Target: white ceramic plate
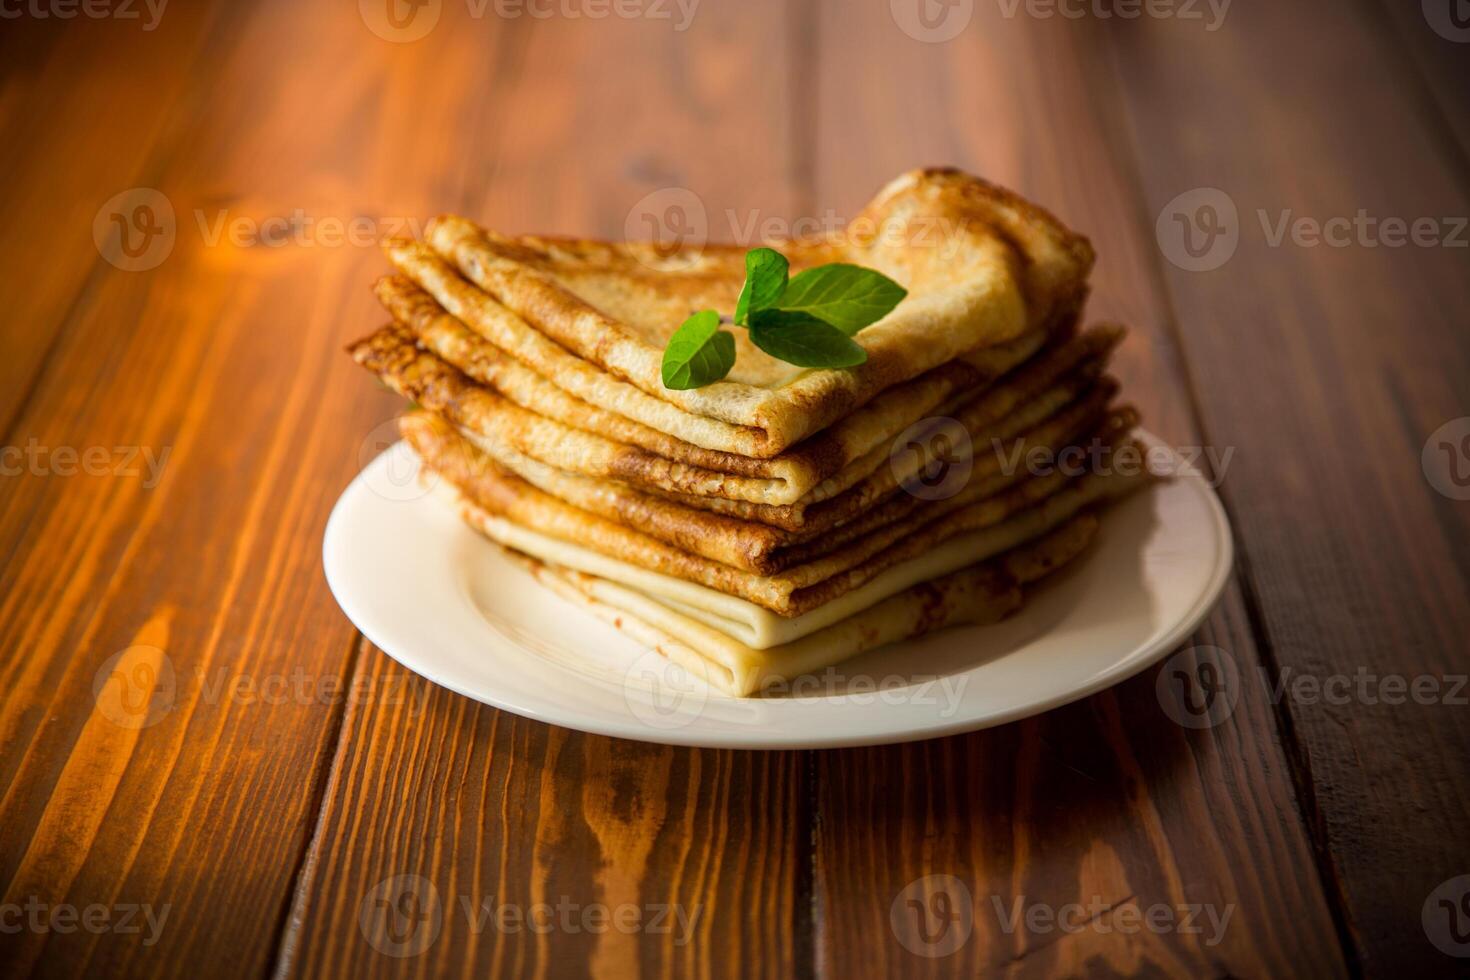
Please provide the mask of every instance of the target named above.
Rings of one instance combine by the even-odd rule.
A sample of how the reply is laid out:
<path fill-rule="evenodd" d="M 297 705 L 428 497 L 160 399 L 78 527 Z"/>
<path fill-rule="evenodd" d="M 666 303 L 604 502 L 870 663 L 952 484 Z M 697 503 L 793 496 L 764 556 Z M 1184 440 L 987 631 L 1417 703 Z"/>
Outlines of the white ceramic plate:
<path fill-rule="evenodd" d="M 340 497 L 325 531 L 324 564 L 329 585 L 344 611 L 369 639 L 406 667 L 451 690 L 517 714 L 586 732 L 664 743 L 737 748 L 807 748 L 889 743 L 968 731 L 1019 719 L 1091 694 L 1140 671 L 1182 642 L 1207 615 L 1227 580 L 1233 555 L 1229 527 L 1216 495 L 1200 476 L 1187 472 L 1111 506 L 1093 548 L 1066 569 L 1029 590 L 1024 609 L 998 626 L 953 628 L 865 654 L 771 696 L 743 700 L 724 696 L 537 583 L 528 573 L 462 523 L 452 506 L 419 485 L 417 459 L 401 442 L 371 462 Z"/>

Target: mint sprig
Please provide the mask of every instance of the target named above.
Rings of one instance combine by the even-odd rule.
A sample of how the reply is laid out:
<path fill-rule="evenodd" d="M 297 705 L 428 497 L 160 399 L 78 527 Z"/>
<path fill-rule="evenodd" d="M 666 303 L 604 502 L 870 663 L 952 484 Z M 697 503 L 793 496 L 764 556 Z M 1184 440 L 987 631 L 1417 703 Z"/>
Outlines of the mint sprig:
<path fill-rule="evenodd" d="M 812 368 L 840 368 L 853 367 L 866 362 L 866 350 L 839 329 L 805 312 L 780 309 L 767 309 L 755 313 L 748 333 L 753 344 L 771 356 L 798 366 Z"/>
<path fill-rule="evenodd" d="M 686 390 L 707 385 L 725 377 L 734 365 L 736 356 L 733 333 L 722 330 L 719 316 L 714 310 L 704 310 L 689 317 L 671 337 L 664 354 L 661 367 L 662 380 L 665 387 L 674 390 Z"/>
<path fill-rule="evenodd" d="M 877 271 L 850 264 L 830 264 L 803 271 L 789 281 L 780 297 L 779 306 L 782 310 L 804 312 L 850 335 L 882 318 L 904 298 L 906 291 L 896 283 Z"/>
<path fill-rule="evenodd" d="M 789 261 L 774 249 L 758 248 L 746 253 L 746 275 L 733 318 L 734 324 L 748 328 L 751 343 L 774 358 L 805 368 L 851 368 L 866 362 L 866 351 L 850 337 L 888 314 L 907 294 L 904 288 L 875 270 L 841 262 L 808 269 L 789 279 Z M 692 314 L 671 337 L 663 356 L 662 375 L 665 387 L 680 390 L 701 387 L 726 377 L 735 362 L 734 336 L 720 329 L 720 316 L 711 309 Z"/>
<path fill-rule="evenodd" d="M 748 326 L 750 313 L 771 307 L 778 301 L 787 284 L 789 261 L 777 251 L 767 248 L 758 248 L 748 252 L 745 257 L 746 279 L 739 297 L 733 321 L 740 326 Z"/>

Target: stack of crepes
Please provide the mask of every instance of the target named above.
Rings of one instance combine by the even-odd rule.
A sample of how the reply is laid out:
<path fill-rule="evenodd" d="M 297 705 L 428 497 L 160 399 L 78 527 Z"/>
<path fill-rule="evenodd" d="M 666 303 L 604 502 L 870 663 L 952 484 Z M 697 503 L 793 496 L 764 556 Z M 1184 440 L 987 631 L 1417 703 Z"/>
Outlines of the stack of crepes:
<path fill-rule="evenodd" d="M 375 287 L 394 322 L 349 348 L 355 360 L 420 407 L 402 420 L 403 435 L 469 524 L 521 560 L 541 582 L 724 691 L 743 696 L 870 649 L 953 624 L 993 622 L 1019 607 L 1023 588 L 1081 554 L 1096 531 L 1098 506 L 1146 478 L 1024 464 L 1071 447 L 1121 447 L 1138 420 L 1131 409 L 1113 405 L 1119 385 L 1104 371 L 1122 328 L 1077 326 L 1094 256 L 1088 241 L 1016 195 L 954 170 L 925 170 L 897 178 L 842 232 L 769 243 L 790 260 L 793 271 L 839 261 L 876 269 L 907 288 L 907 296 L 884 319 L 854 335 L 868 359 L 857 368 L 803 370 L 755 349 L 737 327 L 737 362 L 727 379 L 693 390 L 665 389 L 659 368 L 667 339 L 694 310 L 733 311 L 745 274 L 743 247 L 677 247 L 496 234 L 458 216 L 436 218 L 420 242 L 392 241 L 386 251 L 397 271 Z"/>

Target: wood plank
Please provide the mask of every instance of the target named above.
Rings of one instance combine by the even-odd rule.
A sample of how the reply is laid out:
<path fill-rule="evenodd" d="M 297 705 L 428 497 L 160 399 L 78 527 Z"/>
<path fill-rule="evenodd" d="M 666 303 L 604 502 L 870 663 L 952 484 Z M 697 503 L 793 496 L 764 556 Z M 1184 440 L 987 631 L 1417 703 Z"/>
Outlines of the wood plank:
<path fill-rule="evenodd" d="M 1470 47 L 1470 24 L 1465 21 L 1464 7 L 1459 0 L 1434 0 L 1413 4 L 1382 0 L 1368 13 L 1376 15 L 1382 34 L 1397 33 L 1398 46 L 1385 45 L 1380 37 L 1378 45 L 1388 72 L 1383 80 L 1393 86 L 1405 108 L 1415 112 L 1427 139 L 1435 142 L 1446 167 L 1460 174 L 1462 183 L 1470 177 L 1470 109 L 1462 95 L 1470 86 Z"/>
<path fill-rule="evenodd" d="M 136 20 L 7 18 L 0 40 L 0 168 L 7 178 L 0 186 L 0 267 L 26 288 L 11 290 L 0 327 L 0 428 L 7 436 L 39 370 L 66 324 L 95 298 L 95 282 L 109 270 L 93 241 L 93 222 L 109 198 L 129 188 L 149 185 L 182 136 L 179 124 L 192 106 L 191 93 L 202 92 L 231 21 L 225 5 L 179 5 L 155 22 L 145 15 Z"/>
<path fill-rule="evenodd" d="M 160 935 L 31 931 L 7 940 L 7 972 L 197 975 L 216 969 L 223 954 L 240 973 L 263 972 L 270 966 L 333 748 L 356 636 L 328 593 L 317 557 L 329 508 L 396 412 L 397 400 L 364 384 L 340 347 L 380 319 L 367 288 L 380 263 L 376 247 L 333 244 L 319 224 L 283 243 L 213 236 L 220 210 L 249 227 L 274 217 L 385 218 L 426 213 L 430 189 L 404 182 L 405 155 L 373 152 L 419 125 L 431 131 L 482 100 L 483 63 L 469 47 L 411 52 L 369 41 L 354 5 L 319 7 L 252 5 L 185 100 L 140 101 L 177 138 L 148 181 L 170 199 L 179 221 L 171 255 L 151 271 L 102 268 L 50 356 L 50 369 L 23 405 L 11 439 L 48 450 L 40 472 L 5 479 L 0 496 L 0 618 L 8 652 L 0 663 L 0 875 L 7 901 L 104 905 L 146 902 L 169 914 Z M 72 118 L 81 156 L 106 158 L 120 136 L 83 107 Z M 137 472 L 68 476 L 50 450 L 108 449 L 108 462 Z M 99 32 L 97 57 L 143 70 L 157 51 Z M 161 677 L 160 715 L 141 729 L 129 682 Z M 457 72 L 467 87 L 448 98 L 431 67 Z M 140 447 L 165 463 L 156 475 L 129 453 Z M 96 262 L 88 214 L 79 239 Z"/>
<path fill-rule="evenodd" d="M 435 689 L 419 718 L 379 703 L 350 714 L 277 969 L 282 976 L 430 975 L 793 976 L 811 969 L 808 828 L 803 757 L 796 753 L 757 754 L 680 749 L 593 737 L 520 719 Z M 496 103 L 486 112 L 490 134 L 411 150 L 417 185 L 462 184 L 442 206 L 461 209 L 495 227 L 622 238 L 650 213 L 682 229 L 684 216 L 713 241 L 734 238 L 752 200 L 772 209 L 757 217 L 789 218 L 794 193 L 785 143 L 788 52 L 779 30 L 786 8 L 772 2 L 705 8 L 682 34 L 663 21 L 545 19 L 511 23 L 520 38 L 492 44 L 482 23 L 446 20 L 441 28 L 496 62 Z M 437 894 L 442 915 L 423 948 L 384 946 L 388 926 L 380 899 L 412 900 Z M 590 930 L 580 916 L 635 907 L 649 927 L 661 907 L 672 907 L 693 925 L 692 940 L 676 929 Z M 478 917 L 485 906 L 531 917 L 544 902 L 557 917 L 539 932 L 515 920 Z M 375 651 L 365 654 L 358 671 L 368 682 L 405 674 Z M 766 63 L 755 76 L 740 69 L 743 53 L 759 48 Z"/>
<path fill-rule="evenodd" d="M 1452 706 L 1270 704 L 1266 686 L 1280 667 L 1319 677 L 1363 667 L 1415 676 L 1464 670 L 1465 507 L 1428 491 L 1414 466 L 1429 431 L 1465 409 L 1463 252 L 1267 249 L 1247 240 L 1225 269 L 1186 275 L 1161 260 L 1151 240 L 1156 212 L 1177 191 L 1214 182 L 1242 205 L 1311 213 L 1466 214 L 1464 177 L 1393 56 L 1340 10 L 1233 12 L 1226 36 L 1178 23 L 1112 24 L 1118 67 L 1098 42 L 1106 25 L 1001 18 L 985 4 L 959 41 L 927 46 L 896 33 L 887 10 L 799 4 L 701 10 L 689 35 L 665 23 L 453 20 L 413 45 L 372 39 L 352 7 L 279 4 L 181 7 L 145 38 L 102 24 L 6 26 L 0 97 L 8 175 L 0 258 L 21 288 L 0 334 L 0 411 L 9 444 L 44 447 L 40 471 L 0 482 L 0 866 L 6 901 L 168 905 L 160 935 L 29 933 L 5 940 L 4 971 L 196 974 L 228 950 L 239 971 L 674 974 L 945 972 L 1336 974 L 1343 971 L 1329 903 L 1345 901 L 1346 931 L 1366 973 L 1445 969 L 1417 922 L 1429 887 L 1464 870 L 1465 720 Z M 1154 426 L 1173 440 L 1242 447 L 1225 489 L 1254 575 L 1194 641 L 1229 649 L 1248 677 L 1236 713 L 1208 732 L 1181 731 L 1161 714 L 1153 673 L 1066 710 L 990 733 L 908 747 L 801 755 L 682 751 L 580 736 L 491 711 L 427 686 L 358 641 L 326 592 L 315 558 L 327 509 L 397 407 L 339 355 L 340 344 L 376 322 L 366 287 L 382 266 L 373 249 L 325 245 L 318 229 L 287 245 L 211 243 L 217 218 L 367 217 L 380 230 L 452 205 L 508 227 L 620 236 L 661 189 L 694 193 L 713 239 L 740 240 L 751 222 L 861 204 L 878 184 L 929 154 L 1018 185 L 1093 234 L 1103 255 L 1094 310 L 1139 327 L 1119 369 Z M 476 932 L 459 903 L 558 904 L 676 906 L 698 917 L 691 943 L 676 933 Z M 137 183 L 160 188 L 180 216 L 175 252 L 157 269 L 127 274 L 99 260 L 90 227 L 102 199 Z M 889 915 L 911 881 L 932 873 L 966 880 L 978 934 L 950 959 L 928 959 L 906 948 Z M 430 949 L 405 961 L 374 948 L 360 926 L 379 883 L 401 873 L 434 883 L 450 917 Z M 1232 914 L 1219 944 L 1200 934 L 1103 932 L 1128 909 L 1196 904 Z M 1101 899 L 1107 910 L 1078 935 L 1001 925 L 1020 897 L 1049 909 Z M 64 476 L 58 448 L 100 448 L 128 475 Z M 174 679 L 156 720 L 124 695 L 168 667 Z M 231 679 L 306 686 L 283 702 L 229 689 Z M 1327 853 L 1324 897 L 1299 811 L 1305 808 Z M 158 483 L 135 449 L 167 456 Z M 1127 80 L 1128 115 L 1116 97 L 1114 68 Z M 1325 379 L 1358 381 L 1351 401 Z"/>
<path fill-rule="evenodd" d="M 1265 691 L 1251 680 L 1258 659 L 1238 588 L 1232 588 L 1207 626 L 1191 642 L 1229 650 L 1246 678 L 1235 713 L 1214 729 L 1188 732 L 1167 719 L 1156 692 L 1157 670 L 1084 702 L 1019 725 L 938 742 L 820 756 L 817 773 L 817 871 L 818 959 L 823 972 L 841 976 L 881 967 L 900 974 L 1339 975 L 1345 968 Z M 917 163 L 959 165 L 1026 192 L 1093 237 L 1100 256 L 1090 317 L 1122 319 L 1135 330 L 1117 365 L 1127 399 L 1143 406 L 1146 424 L 1182 446 L 1201 442 L 1148 229 L 1139 219 L 1132 154 L 1119 134 L 1120 108 L 1104 40 L 1094 25 L 1057 18 L 1005 17 L 1001 8 L 977 4 L 962 34 L 934 44 L 904 34 L 885 10 L 827 9 L 821 28 L 818 193 L 824 199 L 859 201 L 892 172 Z M 915 884 L 928 875 L 953 875 L 969 894 L 949 885 L 950 909 L 968 908 L 974 932 L 956 949 L 924 943 L 909 900 L 929 901 L 927 925 L 938 936 L 943 899 Z M 1130 914 L 1158 906 L 1160 920 L 1182 925 L 1183 909 L 1196 905 L 1226 921 L 1222 932 L 1120 931 Z M 1076 902 L 1091 919 L 1073 933 L 1041 920 L 1010 925 L 1017 903 L 1058 914 Z M 1281 909 L 1293 909 L 1290 929 L 1281 922 Z M 882 73 L 862 68 L 882 60 Z"/>
<path fill-rule="evenodd" d="M 1233 514 L 1272 683 L 1288 672 L 1312 685 L 1337 677 L 1351 686 L 1340 704 L 1288 693 L 1283 702 L 1313 801 L 1312 820 L 1365 975 L 1430 975 L 1453 965 L 1429 940 L 1420 919 L 1432 889 L 1470 867 L 1470 840 L 1462 831 L 1470 803 L 1470 716 L 1446 702 L 1389 704 L 1393 689 L 1373 684 L 1360 696 L 1356 675 L 1439 678 L 1464 674 L 1470 621 L 1470 508 L 1431 487 L 1420 460 L 1432 432 L 1467 412 L 1470 342 L 1463 326 L 1470 306 L 1465 247 L 1388 246 L 1344 224 L 1344 246 L 1272 244 L 1267 230 L 1287 219 L 1428 218 L 1446 235 L 1453 217 L 1470 213 L 1464 176 L 1412 97 L 1415 83 L 1377 22 L 1338 5 L 1309 3 L 1237 6 L 1226 28 L 1208 37 L 1177 22 L 1147 21 L 1114 31 L 1150 218 L 1192 187 L 1218 187 L 1237 208 L 1238 246 L 1227 262 L 1198 273 L 1164 265 L 1205 427 L 1217 443 L 1241 447 L 1224 492 Z"/>
<path fill-rule="evenodd" d="M 283 951 L 280 975 L 791 976 L 809 927 L 799 890 L 807 823 L 797 754 L 712 752 L 588 736 L 496 711 L 436 687 L 420 684 L 422 696 L 350 708 L 324 809 Z M 374 649 L 363 656 L 354 685 L 382 690 L 416 684 L 412 675 Z"/>

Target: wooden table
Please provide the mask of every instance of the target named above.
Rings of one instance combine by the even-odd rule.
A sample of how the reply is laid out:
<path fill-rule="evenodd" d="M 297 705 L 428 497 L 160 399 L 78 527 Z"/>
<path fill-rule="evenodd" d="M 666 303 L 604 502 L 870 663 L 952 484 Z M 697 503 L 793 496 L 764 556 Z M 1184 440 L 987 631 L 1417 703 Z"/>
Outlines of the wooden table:
<path fill-rule="evenodd" d="M 1202 2 L 1136 18 L 1020 0 L 938 3 L 703 0 L 690 21 L 668 0 L 597 20 L 598 0 L 533 5 L 433 0 L 389 14 L 383 2 L 170 3 L 164 12 L 37 0 L 2 20 L 0 414 L 7 476 L 0 477 L 0 972 L 52 975 L 926 975 L 1428 976 L 1455 973 L 1456 877 L 1470 873 L 1470 717 L 1462 684 L 1470 659 L 1470 473 L 1470 102 L 1470 50 L 1415 3 L 1237 0 L 1221 20 Z M 349 362 L 341 346 L 382 321 L 368 287 L 386 267 L 373 242 L 448 209 L 506 228 L 620 237 L 647 194 L 682 187 L 706 208 L 711 239 L 738 240 L 758 221 L 846 217 L 892 175 L 926 164 L 954 164 L 1018 188 L 1090 235 L 1100 254 L 1090 314 L 1134 327 L 1117 371 L 1151 427 L 1178 445 L 1215 448 L 1240 555 L 1224 602 L 1186 647 L 1218 646 L 1238 668 L 1235 709 L 1207 728 L 1172 722 L 1157 670 L 1046 716 L 963 737 L 866 750 L 752 753 L 690 750 L 586 736 L 500 713 L 417 680 L 360 637 L 329 596 L 318 555 L 327 513 L 401 405 Z M 363 925 L 386 910 L 408 914 L 388 939 Z M 645 917 L 636 931 L 609 925 L 624 906 Z M 1395 246 L 1389 218 L 1421 233 Z"/>

